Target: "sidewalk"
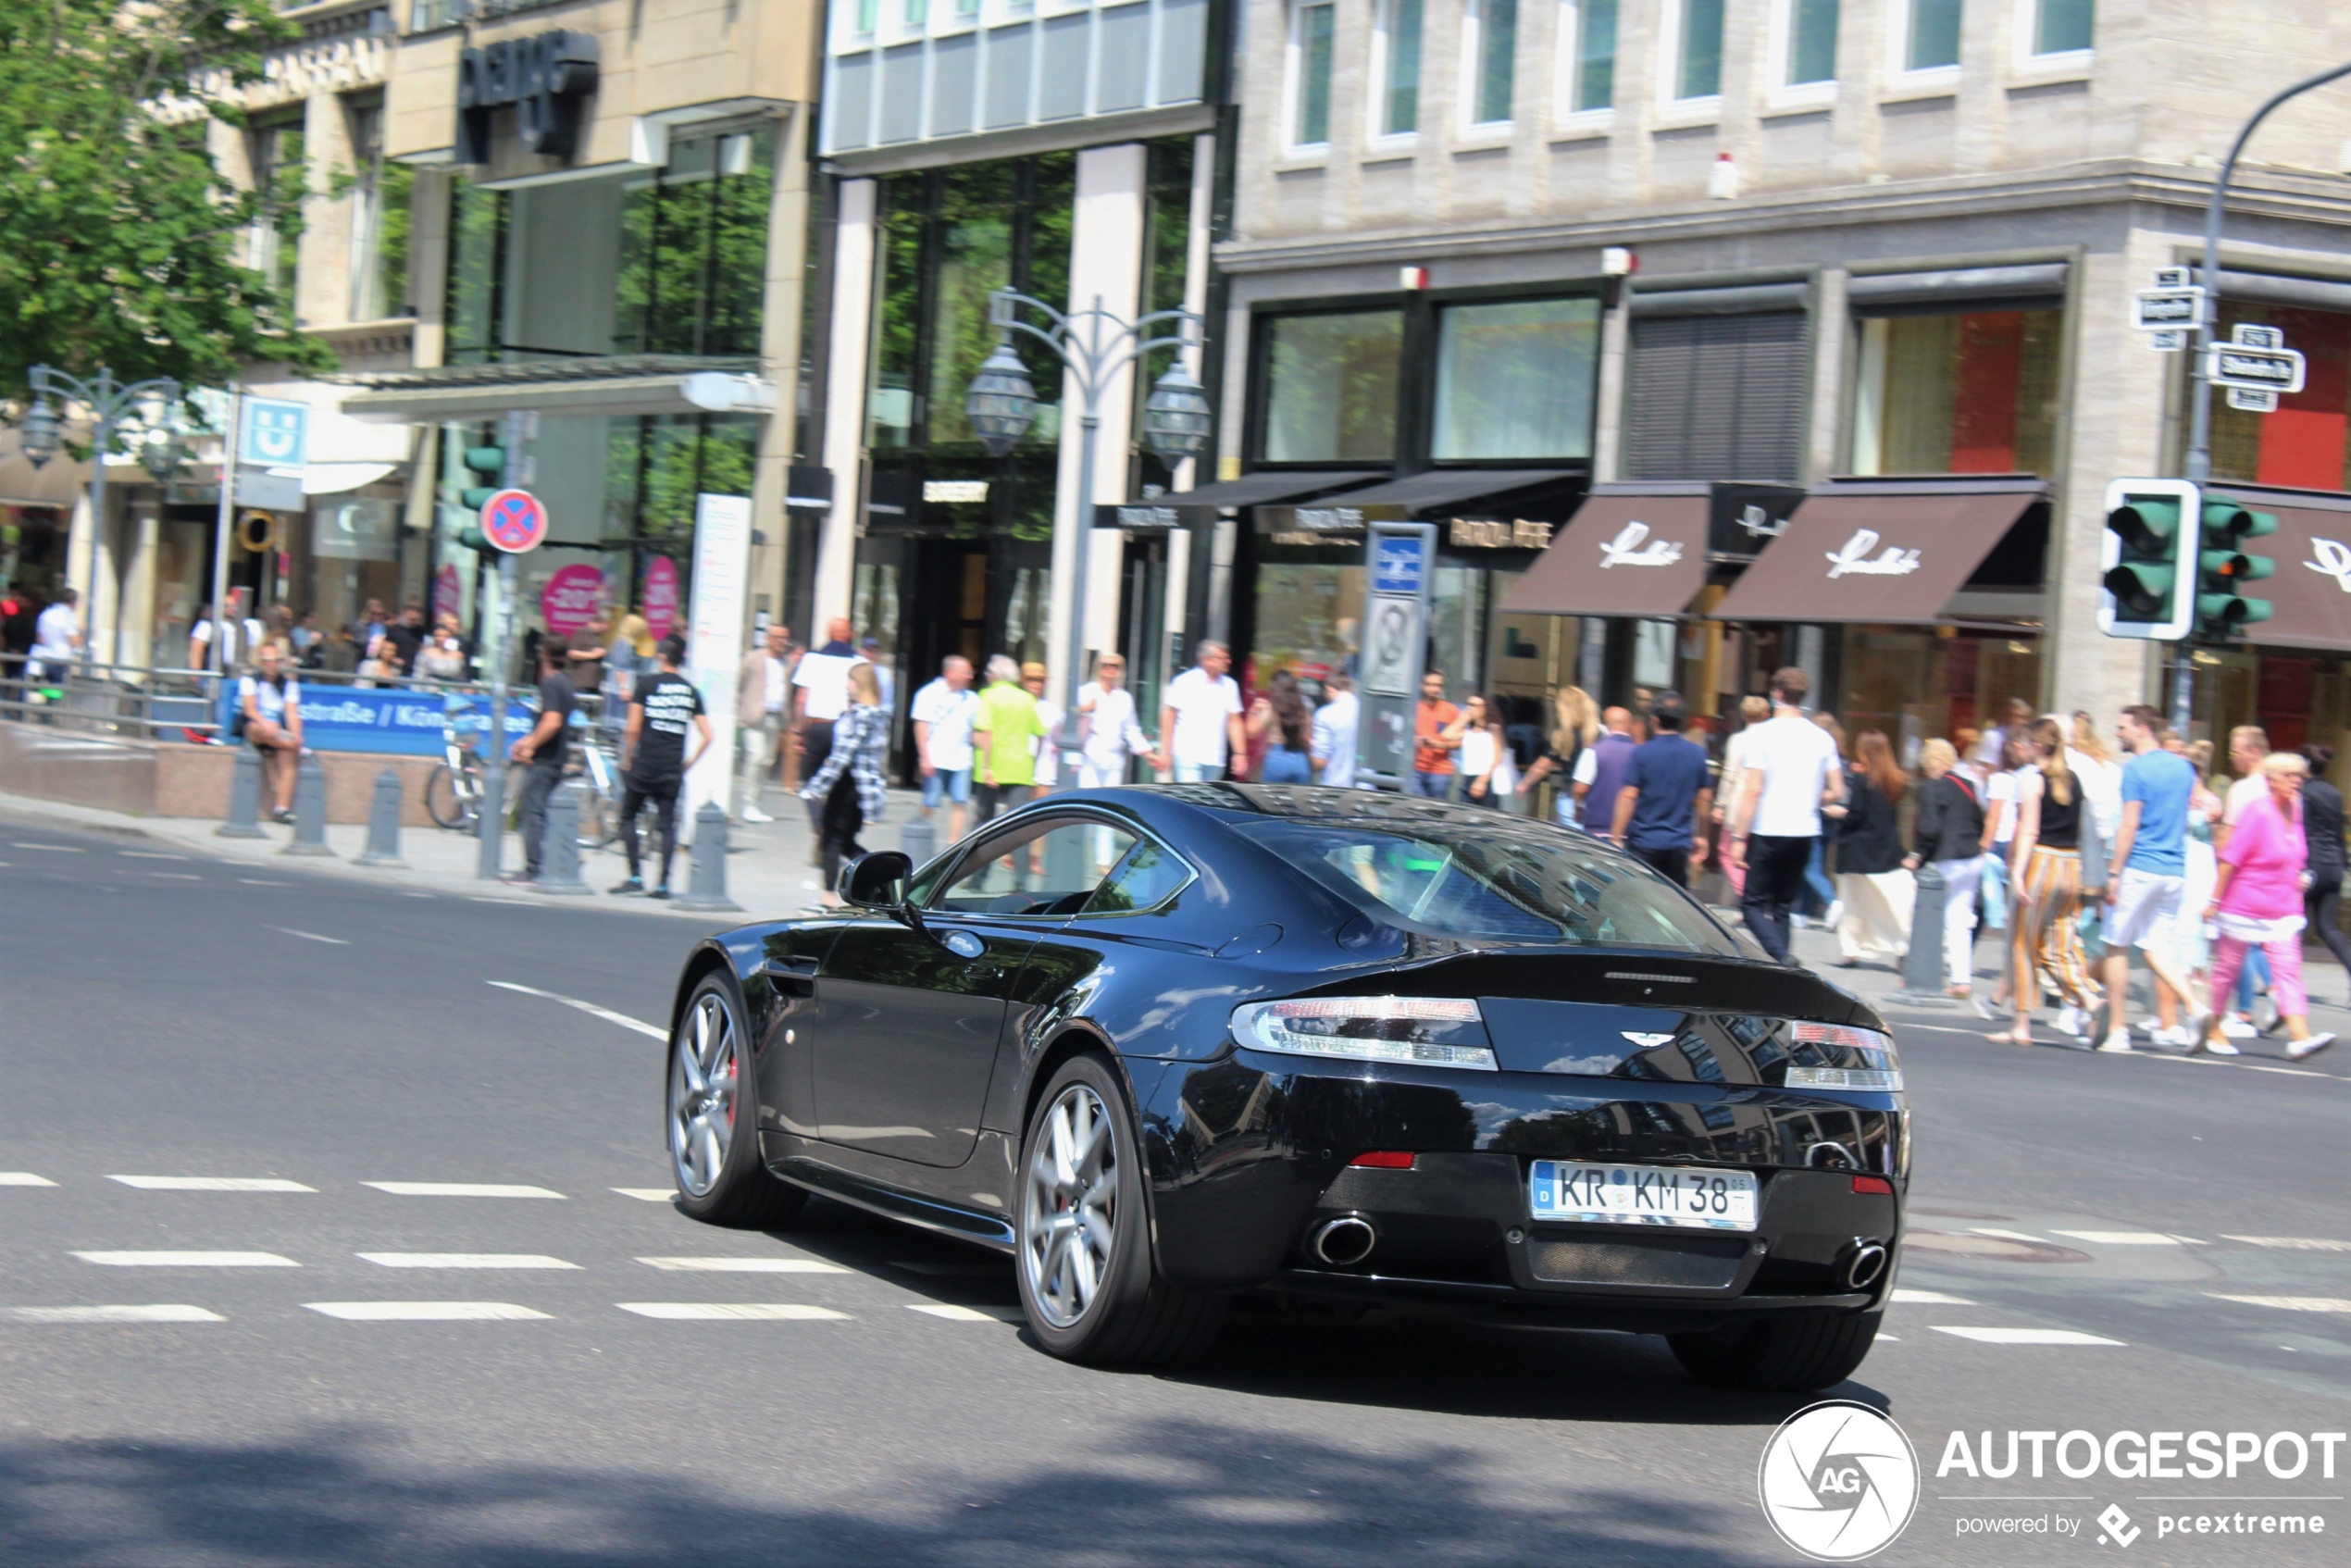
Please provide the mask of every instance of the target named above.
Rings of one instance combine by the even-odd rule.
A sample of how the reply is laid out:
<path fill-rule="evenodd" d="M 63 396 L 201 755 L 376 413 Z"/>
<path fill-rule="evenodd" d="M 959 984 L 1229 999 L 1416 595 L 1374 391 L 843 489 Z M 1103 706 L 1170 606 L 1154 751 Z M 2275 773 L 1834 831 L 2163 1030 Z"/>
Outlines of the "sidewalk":
<path fill-rule="evenodd" d="M 399 844 L 406 869 L 364 867 L 353 864 L 367 847 L 367 826 L 329 824 L 325 837 L 333 857 L 293 857 L 282 852 L 292 839 L 292 828 L 264 822 L 262 840 L 221 838 L 213 820 L 138 815 L 0 792 L 0 817 L 96 831 L 131 834 L 232 861 L 306 868 L 381 885 L 537 902 L 554 907 L 672 912 L 707 925 L 713 916 L 678 909 L 676 902 L 609 896 L 607 890 L 627 877 L 626 858 L 618 847 L 581 852 L 581 876 L 593 896 L 544 894 L 477 878 L 479 846 L 474 836 L 430 828 L 403 828 Z M 799 915 L 818 899 L 821 872 L 810 863 L 814 839 L 803 803 L 771 783 L 763 791 L 762 809 L 776 815 L 772 824 L 729 823 L 727 894 L 743 908 L 743 920 Z M 918 792 L 891 790 L 884 821 L 861 838 L 866 849 L 898 849 L 905 825 L 920 819 Z M 673 892 L 683 894 L 690 886 L 691 850 L 681 844 L 670 880 Z M 506 869 L 519 869 L 523 853 L 519 838 L 509 831 L 503 845 Z M 640 819 L 649 877 L 657 865 L 647 819 Z M 944 813 L 937 823 L 943 841 Z"/>

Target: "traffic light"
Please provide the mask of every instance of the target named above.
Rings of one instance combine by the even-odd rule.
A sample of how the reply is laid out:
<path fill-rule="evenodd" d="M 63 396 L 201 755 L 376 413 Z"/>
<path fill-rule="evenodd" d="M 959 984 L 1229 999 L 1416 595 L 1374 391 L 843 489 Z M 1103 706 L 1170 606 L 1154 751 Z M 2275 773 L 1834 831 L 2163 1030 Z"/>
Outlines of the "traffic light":
<path fill-rule="evenodd" d="M 2237 503 L 2215 497 L 2204 497 L 2199 510 L 2202 536 L 2196 610 L 2196 632 L 2201 637 L 2227 640 L 2247 624 L 2269 618 L 2273 609 L 2269 600 L 2245 596 L 2245 585 L 2272 577 L 2276 565 L 2274 558 L 2245 551 L 2245 543 L 2277 532 L 2278 521 L 2274 515 L 2249 510 Z"/>
<path fill-rule="evenodd" d="M 2188 481 L 2159 479 L 2124 479 L 2112 481 L 2107 489 L 2099 616 L 2100 630 L 2110 636 L 2174 641 L 2188 636 L 2195 622 L 2199 533 L 2189 522 L 2198 516 L 2198 488 Z"/>
<path fill-rule="evenodd" d="M 487 502 L 503 487 L 507 460 L 506 448 L 493 436 L 488 443 L 466 448 L 461 460 L 465 468 L 481 481 L 461 491 L 459 498 L 462 507 L 476 517 L 459 532 L 458 543 L 483 555 L 493 552 L 479 525 L 479 514 Z"/>

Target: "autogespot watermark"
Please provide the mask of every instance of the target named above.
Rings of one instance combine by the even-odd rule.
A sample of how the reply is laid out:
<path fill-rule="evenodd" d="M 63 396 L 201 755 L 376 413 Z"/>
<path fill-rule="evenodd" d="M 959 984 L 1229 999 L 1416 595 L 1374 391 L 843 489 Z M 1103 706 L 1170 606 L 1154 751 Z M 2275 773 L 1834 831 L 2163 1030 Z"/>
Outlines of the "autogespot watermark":
<path fill-rule="evenodd" d="M 2345 1501 L 2336 1482 L 2345 1432 L 2049 1430 L 1952 1431 L 1933 1473 L 1934 1483 L 1952 1486 L 2106 1481 L 2140 1483 L 2120 1500 L 2080 1491 L 1937 1491 L 1934 1500 L 1949 1508 L 1959 1538 L 2090 1540 L 2103 1548 L 2127 1549 L 2144 1538 L 2217 1537 L 2227 1547 L 2255 1537 L 2307 1538 L 2329 1534 L 2329 1507 Z M 1922 1499 L 1922 1466 L 1902 1428 L 1872 1406 L 1833 1400 L 1807 1407 L 1781 1425 L 1766 1443 L 1759 1470 L 1759 1495 L 1766 1520 L 1788 1547 L 1822 1562 L 1855 1562 L 1872 1555 L 1903 1536 Z M 2294 1483 L 2292 1491 L 2200 1494 L 2140 1489 L 2162 1482 L 2235 1484 L 2255 1489 Z"/>

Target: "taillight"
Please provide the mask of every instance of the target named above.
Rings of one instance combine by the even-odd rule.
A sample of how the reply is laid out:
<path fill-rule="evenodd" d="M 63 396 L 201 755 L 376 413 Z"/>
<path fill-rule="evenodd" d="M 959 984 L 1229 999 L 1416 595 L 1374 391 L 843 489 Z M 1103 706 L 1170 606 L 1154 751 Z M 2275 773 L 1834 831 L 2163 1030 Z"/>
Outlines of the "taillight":
<path fill-rule="evenodd" d="M 1477 1002 L 1474 1000 L 1374 996 L 1307 998 L 1242 1004 L 1231 1014 L 1232 1035 L 1243 1046 L 1274 1052 L 1358 1061 L 1497 1070 L 1497 1063 Z"/>
<path fill-rule="evenodd" d="M 1350 1166 L 1387 1169 L 1410 1169 L 1414 1165 L 1415 1155 L 1410 1151 L 1377 1151 L 1360 1153 L 1350 1162 Z"/>
<path fill-rule="evenodd" d="M 1900 1092 L 1905 1086 L 1892 1037 L 1879 1031 L 1805 1021 L 1796 1023 L 1784 1087 Z"/>
<path fill-rule="evenodd" d="M 1892 1196 L 1894 1192 L 1892 1183 L 1885 1177 L 1870 1176 L 1856 1176 L 1851 1178 L 1851 1191 L 1856 1194 Z"/>

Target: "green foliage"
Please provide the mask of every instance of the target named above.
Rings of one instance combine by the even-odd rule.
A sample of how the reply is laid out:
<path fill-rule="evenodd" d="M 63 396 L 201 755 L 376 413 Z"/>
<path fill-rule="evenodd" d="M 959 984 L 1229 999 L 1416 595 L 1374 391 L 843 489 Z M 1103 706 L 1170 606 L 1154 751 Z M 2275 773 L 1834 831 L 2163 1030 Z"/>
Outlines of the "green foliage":
<path fill-rule="evenodd" d="M 83 375 L 105 364 L 125 381 L 171 375 L 189 386 L 227 385 L 246 360 L 274 360 L 314 373 L 334 365 L 326 345 L 294 329 L 292 304 L 281 285 L 243 264 L 249 230 L 296 234 L 305 182 L 298 160 L 256 191 L 240 191 L 215 164 L 205 136 L 211 123 L 243 126 L 242 109 L 201 97 L 261 79 L 265 50 L 300 36 L 265 0 L 151 0 L 131 8 L 110 0 L 0 0 L 0 397 L 24 394 L 30 365 L 45 362 Z"/>

